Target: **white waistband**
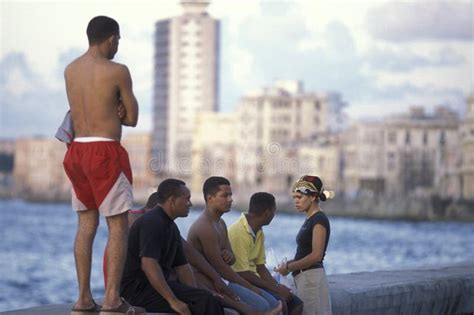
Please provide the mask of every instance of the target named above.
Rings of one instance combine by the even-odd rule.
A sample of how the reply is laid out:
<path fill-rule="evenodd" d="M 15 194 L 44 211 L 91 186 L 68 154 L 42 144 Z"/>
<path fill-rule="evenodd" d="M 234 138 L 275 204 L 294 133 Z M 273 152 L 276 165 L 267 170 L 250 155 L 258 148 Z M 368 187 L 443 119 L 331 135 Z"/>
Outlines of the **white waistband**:
<path fill-rule="evenodd" d="M 84 143 L 90 142 L 107 141 L 116 141 L 116 140 L 104 137 L 78 137 L 74 139 L 75 142 L 79 142 Z"/>

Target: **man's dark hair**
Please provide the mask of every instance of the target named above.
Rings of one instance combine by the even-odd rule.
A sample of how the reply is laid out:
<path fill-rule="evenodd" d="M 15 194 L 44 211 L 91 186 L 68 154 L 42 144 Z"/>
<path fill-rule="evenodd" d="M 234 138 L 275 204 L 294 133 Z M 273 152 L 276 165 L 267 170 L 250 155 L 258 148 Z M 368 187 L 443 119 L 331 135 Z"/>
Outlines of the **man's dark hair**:
<path fill-rule="evenodd" d="M 163 181 L 159 184 L 157 192 L 157 199 L 159 203 L 163 203 L 167 201 L 166 200 L 172 196 L 178 197 L 181 196 L 182 192 L 182 187 L 185 186 L 185 182 L 182 181 L 177 179 L 170 178 Z"/>
<path fill-rule="evenodd" d="M 275 208 L 276 206 L 275 198 L 272 194 L 265 192 L 257 192 L 252 195 L 250 199 L 248 212 L 254 214 L 259 215 L 263 214 L 266 210 Z"/>
<path fill-rule="evenodd" d="M 217 176 L 214 176 L 210 177 L 204 182 L 203 187 L 203 193 L 205 202 L 207 202 L 207 195 L 215 195 L 219 190 L 219 186 L 222 185 L 230 185 L 230 183 L 226 178 Z"/>
<path fill-rule="evenodd" d="M 159 197 L 158 192 L 155 192 L 151 194 L 148 199 L 145 207 L 149 209 L 154 208 L 159 202 Z"/>
<path fill-rule="evenodd" d="M 113 19 L 109 17 L 105 16 L 97 16 L 91 19 L 87 27 L 87 33 L 89 45 L 98 44 L 102 42 L 108 38 L 113 35 L 119 35 L 120 31 L 119 30 L 119 24 Z"/>

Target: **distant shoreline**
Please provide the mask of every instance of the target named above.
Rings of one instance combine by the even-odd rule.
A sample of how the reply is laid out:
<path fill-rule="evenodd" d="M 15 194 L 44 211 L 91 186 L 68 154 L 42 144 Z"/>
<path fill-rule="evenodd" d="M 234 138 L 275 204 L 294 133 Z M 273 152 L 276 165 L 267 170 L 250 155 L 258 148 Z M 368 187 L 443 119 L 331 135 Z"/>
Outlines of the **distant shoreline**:
<path fill-rule="evenodd" d="M 471 210 L 472 216 L 456 218 L 454 217 L 449 218 L 437 217 L 433 217 L 406 215 L 400 215 L 384 214 L 380 212 L 369 213 L 362 211 L 351 211 L 350 213 L 346 211 L 336 210 L 328 204 L 328 206 L 324 208 L 326 213 L 331 217 L 356 219 L 357 220 L 370 220 L 377 221 L 377 220 L 394 222 L 398 221 L 407 222 L 445 222 L 462 223 L 469 224 L 474 223 L 474 208 Z M 70 200 L 52 200 L 37 198 L 21 199 L 23 198 L 7 198 L 1 197 L 0 202 L 5 201 L 16 200 L 34 204 L 55 204 L 59 205 L 61 204 L 65 205 L 70 204 Z M 277 207 L 278 212 L 284 213 L 288 215 L 300 215 L 293 209 L 287 206 L 282 205 Z M 244 212 L 247 207 L 237 204 L 235 204 L 232 209 L 239 212 Z M 196 204 L 192 209 L 192 211 L 197 211 L 203 208 L 205 204 Z M 140 208 L 144 205 L 140 203 L 134 204 L 134 209 Z"/>

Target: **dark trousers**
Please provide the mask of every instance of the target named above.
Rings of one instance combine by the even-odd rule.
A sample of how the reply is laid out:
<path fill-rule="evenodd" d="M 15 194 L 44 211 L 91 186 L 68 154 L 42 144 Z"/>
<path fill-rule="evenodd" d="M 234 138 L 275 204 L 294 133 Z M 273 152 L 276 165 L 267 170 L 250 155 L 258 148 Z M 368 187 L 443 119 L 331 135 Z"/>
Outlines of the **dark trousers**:
<path fill-rule="evenodd" d="M 175 281 L 169 281 L 168 284 L 175 295 L 178 299 L 187 304 L 192 314 L 201 315 L 223 315 L 224 313 L 223 309 L 219 301 L 208 291 L 191 287 Z M 165 312 L 174 313 L 175 311 L 171 308 L 169 304 L 151 285 L 147 285 L 147 286 L 138 290 L 123 290 L 122 293 L 125 299 L 132 305 L 144 307 L 147 312 Z"/>

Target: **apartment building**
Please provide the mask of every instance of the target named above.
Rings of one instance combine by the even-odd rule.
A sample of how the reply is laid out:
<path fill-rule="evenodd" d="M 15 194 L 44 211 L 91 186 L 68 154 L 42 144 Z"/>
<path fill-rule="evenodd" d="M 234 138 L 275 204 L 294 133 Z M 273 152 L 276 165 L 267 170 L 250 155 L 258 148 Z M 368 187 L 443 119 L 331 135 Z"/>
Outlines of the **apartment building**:
<path fill-rule="evenodd" d="M 238 132 L 237 125 L 238 127 L 237 116 L 233 113 L 202 112 L 196 116 L 196 125 L 192 146 L 192 159 L 188 165 L 182 165 L 183 171 L 192 173 L 191 189 L 194 202 L 202 204 L 204 201 L 202 195 L 202 186 L 205 180 L 210 176 L 224 176 L 234 184 L 236 177 L 236 165 L 241 162 L 236 158 L 236 144 Z"/>
<path fill-rule="evenodd" d="M 431 114 L 427 114 L 422 107 L 414 106 L 407 114 L 388 117 L 379 122 L 358 122 L 344 133 L 344 181 L 345 193 L 352 197 L 357 193 L 368 193 L 378 196 L 382 195 L 396 197 L 394 196 L 428 197 L 434 193 L 442 197 L 456 197 L 460 189 L 459 175 L 460 147 L 458 134 L 459 118 L 454 112 L 445 107 L 440 106 Z"/>
<path fill-rule="evenodd" d="M 179 174 L 179 166 L 183 161 L 191 159 L 193 135 L 197 113 L 203 111 L 217 111 L 218 107 L 219 81 L 219 38 L 220 26 L 219 21 L 211 17 L 206 11 L 209 1 L 197 0 L 182 0 L 181 4 L 183 9 L 182 15 L 168 19 L 157 21 L 155 28 L 154 52 L 153 125 L 151 145 L 153 157 L 162 163 L 157 168 L 161 174 Z"/>
<path fill-rule="evenodd" d="M 13 176 L 14 162 L 15 140 L 9 139 L 1 139 L 0 142 L 0 198 L 11 197 L 13 193 L 14 187 L 14 180 Z"/>
<path fill-rule="evenodd" d="M 460 130 L 461 154 L 462 155 L 461 162 L 461 197 L 465 199 L 474 200 L 474 94 L 468 98 L 468 104 L 465 116 L 461 123 Z"/>
<path fill-rule="evenodd" d="M 243 97 L 238 105 L 237 113 L 240 124 L 237 142 L 237 181 L 241 187 L 249 188 L 268 189 L 272 191 L 282 191 L 288 192 L 288 184 L 293 181 L 300 171 L 297 165 L 298 161 L 298 144 L 311 143 L 315 145 L 319 142 L 324 142 L 338 126 L 334 121 L 340 121 L 342 108 L 344 105 L 338 93 L 317 93 L 305 92 L 301 81 L 277 81 L 271 86 L 260 89 Z"/>
<path fill-rule="evenodd" d="M 71 186 L 69 181 L 63 169 L 62 164 L 66 150 L 65 144 L 60 142 L 54 138 L 36 137 L 38 138 L 25 138 L 17 139 L 15 147 L 14 168 L 15 195 L 21 198 L 45 200 L 65 200 L 69 198 Z"/>
<path fill-rule="evenodd" d="M 157 167 L 159 161 L 156 161 L 151 155 L 150 147 L 151 139 L 150 133 L 131 133 L 123 136 L 121 143 L 128 153 L 133 175 L 133 189 L 135 201 L 143 203 L 147 200 L 149 195 L 156 190 L 158 183 L 154 176 L 155 172 L 154 167 Z"/>

